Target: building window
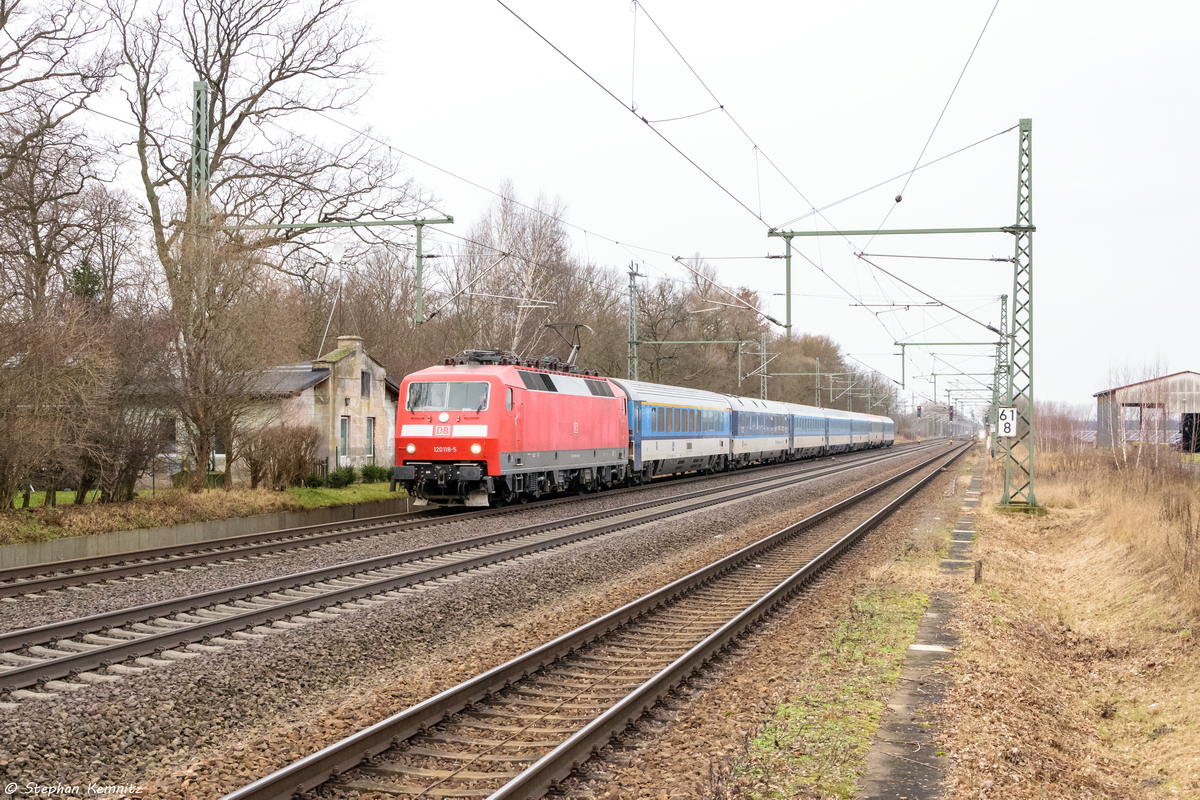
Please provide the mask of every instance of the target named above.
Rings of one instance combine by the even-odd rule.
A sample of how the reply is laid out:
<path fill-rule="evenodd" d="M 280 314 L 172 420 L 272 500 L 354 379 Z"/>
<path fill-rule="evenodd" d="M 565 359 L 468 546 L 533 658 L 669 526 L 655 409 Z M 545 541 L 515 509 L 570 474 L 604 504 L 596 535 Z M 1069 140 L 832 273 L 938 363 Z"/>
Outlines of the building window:
<path fill-rule="evenodd" d="M 360 372 L 361 392 L 361 399 L 368 400 L 371 398 L 371 372 L 365 370 Z"/>
<path fill-rule="evenodd" d="M 365 454 L 371 457 L 375 457 L 375 446 L 374 442 L 375 434 L 375 417 L 368 417 L 366 420 L 366 435 Z"/>
<path fill-rule="evenodd" d="M 340 417 L 340 423 L 339 456 L 349 456 L 349 440 L 350 418 L 346 416 Z"/>

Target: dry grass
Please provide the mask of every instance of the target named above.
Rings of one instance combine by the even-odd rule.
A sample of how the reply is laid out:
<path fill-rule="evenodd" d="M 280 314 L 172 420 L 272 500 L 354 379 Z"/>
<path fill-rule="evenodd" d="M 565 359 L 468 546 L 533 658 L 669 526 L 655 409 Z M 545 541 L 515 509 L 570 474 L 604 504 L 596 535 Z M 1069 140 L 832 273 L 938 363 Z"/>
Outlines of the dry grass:
<path fill-rule="evenodd" d="M 1052 454 L 1040 457 L 1038 464 L 1038 501 L 1051 509 L 1087 508 L 1096 513 L 1096 531 L 1113 542 L 1127 546 L 1146 572 L 1167 578 L 1171 592 L 1196 615 L 1200 615 L 1200 471 L 1176 458 L 1142 459 L 1139 467 L 1133 459 L 1119 461 L 1106 451 L 1093 451 L 1082 456 Z"/>
<path fill-rule="evenodd" d="M 1070 457 L 1071 464 L 1050 455 L 1039 462 L 1038 500 L 1050 509 L 1046 517 L 999 514 L 985 499 L 980 510 L 978 556 L 985 561 L 985 582 L 965 594 L 957 616 L 965 640 L 955 664 L 957 682 L 946 701 L 945 743 L 954 760 L 949 780 L 951 798 L 1139 798 L 1200 797 L 1200 621 L 1195 556 L 1197 477 L 1174 467 L 1156 470 L 1116 469 L 1100 457 Z M 990 480 L 992 503 L 1002 478 Z"/>
<path fill-rule="evenodd" d="M 165 526 L 301 509 L 302 505 L 290 495 L 280 492 L 247 489 L 228 491 L 214 490 L 194 494 L 183 490 L 159 490 L 156 498 L 140 498 L 127 503 L 75 505 L 31 509 L 24 511 L 0 511 L 0 544 L 48 540 L 68 536 L 93 535 L 116 531 Z"/>

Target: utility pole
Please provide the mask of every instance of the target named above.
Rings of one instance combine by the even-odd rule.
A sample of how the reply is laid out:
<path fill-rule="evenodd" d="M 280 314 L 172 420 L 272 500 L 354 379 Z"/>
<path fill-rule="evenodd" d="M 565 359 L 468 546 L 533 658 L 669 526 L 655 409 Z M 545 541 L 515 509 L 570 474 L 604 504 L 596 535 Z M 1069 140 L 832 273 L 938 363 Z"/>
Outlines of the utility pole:
<path fill-rule="evenodd" d="M 1041 512 L 1035 497 L 1034 440 L 1035 400 L 1033 390 L 1033 237 L 1034 230 L 1032 191 L 1032 119 L 1024 118 L 1019 121 L 1017 208 L 1016 221 L 1013 225 L 994 227 L 907 229 L 897 230 L 868 229 L 862 230 L 798 231 L 769 230 L 768 237 L 783 237 L 788 245 L 795 236 L 866 236 L 989 233 L 1003 232 L 1015 235 L 1015 247 L 1011 329 L 1000 333 L 1010 339 L 1011 354 L 1008 360 L 1008 402 L 1017 414 L 1016 436 L 1005 438 L 1005 489 L 1000 505 L 1008 509 Z"/>
<path fill-rule="evenodd" d="M 209 220 L 208 195 L 210 174 L 209 135 L 208 86 L 207 81 L 196 81 L 193 85 L 193 106 L 192 113 L 193 131 L 189 177 L 191 201 L 191 222 L 200 225 L 207 225 Z"/>
<path fill-rule="evenodd" d="M 791 237 L 785 239 L 786 249 L 786 278 L 785 282 L 786 300 L 786 338 L 790 341 L 792 338 L 792 283 L 791 279 L 792 275 L 792 246 Z"/>
<path fill-rule="evenodd" d="M 635 264 L 631 261 L 629 271 L 628 300 L 628 325 L 627 376 L 628 380 L 639 380 L 639 373 L 638 338 L 637 325 L 638 308 L 636 279 L 638 275 Z"/>
<path fill-rule="evenodd" d="M 1000 329 L 1006 333 L 996 344 L 991 411 L 989 418 L 989 433 L 992 437 L 991 448 L 991 458 L 996 458 L 997 444 L 995 434 L 999 429 L 999 410 L 1002 402 L 1007 407 L 1010 401 L 1009 395 L 1010 389 L 1009 383 L 1010 379 L 1009 360 L 1008 354 L 1010 340 L 1007 334 L 1008 326 L 1007 295 L 1001 295 Z"/>
<path fill-rule="evenodd" d="M 815 357 L 816 367 L 816 389 L 815 393 L 816 397 L 816 405 L 819 409 L 821 406 L 821 397 L 820 388 L 821 376 L 820 361 L 819 357 Z"/>
<path fill-rule="evenodd" d="M 767 373 L 766 369 L 767 363 L 767 353 L 766 349 L 767 339 L 767 335 L 765 331 L 761 334 L 761 360 L 760 373 L 760 399 L 766 400 L 768 398 L 767 381 Z"/>

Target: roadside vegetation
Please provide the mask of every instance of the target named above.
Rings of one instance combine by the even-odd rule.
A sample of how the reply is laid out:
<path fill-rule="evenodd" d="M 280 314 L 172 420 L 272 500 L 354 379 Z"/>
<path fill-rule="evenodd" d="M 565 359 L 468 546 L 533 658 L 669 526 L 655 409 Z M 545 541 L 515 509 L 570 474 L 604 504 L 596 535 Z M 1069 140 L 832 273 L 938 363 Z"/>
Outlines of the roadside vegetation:
<path fill-rule="evenodd" d="M 980 514 L 978 556 L 984 560 L 984 583 L 967 591 L 956 614 L 964 639 L 953 667 L 957 683 L 945 701 L 943 738 L 953 756 L 949 782 L 952 798 L 1159 798 L 1200 796 L 1200 608 L 1200 476 L 1175 454 L 1088 450 L 1039 453 L 1037 498 L 1049 510 L 1045 517 L 1003 514 L 994 508 L 1004 478 L 994 466 Z"/>
<path fill-rule="evenodd" d="M 1200 797 L 1200 496 L 1200 478 L 1191 462 L 1171 452 L 1099 451 L 1073 437 L 1059 437 L 1071 446 L 1039 450 L 1037 496 L 1047 515 L 1004 514 L 995 507 L 1003 488 L 1002 460 L 990 461 L 978 518 L 976 557 L 984 561 L 982 584 L 971 584 L 968 573 L 952 579 L 961 593 L 953 619 L 962 639 L 949 669 L 953 680 L 937 713 L 941 746 L 949 761 L 944 796 L 951 800 Z M 924 595 L 938 584 L 936 560 L 949 528 L 932 524 L 915 533 L 903 556 L 879 571 L 842 616 L 827 646 L 813 657 L 812 668 L 795 674 L 795 692 L 731 758 L 717 766 L 708 797 L 721 799 L 852 798 L 880 712 L 889 697 Z"/>

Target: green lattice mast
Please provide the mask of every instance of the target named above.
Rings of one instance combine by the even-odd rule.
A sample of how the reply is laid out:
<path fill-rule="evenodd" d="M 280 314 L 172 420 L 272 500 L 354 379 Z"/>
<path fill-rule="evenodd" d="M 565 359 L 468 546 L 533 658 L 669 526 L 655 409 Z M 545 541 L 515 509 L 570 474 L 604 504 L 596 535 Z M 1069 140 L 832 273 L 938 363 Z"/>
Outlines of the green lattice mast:
<path fill-rule="evenodd" d="M 1032 119 L 1021 119 L 1020 124 L 1016 237 L 1014 265 L 1013 310 L 1011 324 L 1010 403 L 1017 413 L 1016 436 L 1005 439 L 1005 488 L 1001 506 L 1037 508 L 1034 483 L 1034 433 L 1033 348 L 1033 236 L 1032 167 Z"/>

